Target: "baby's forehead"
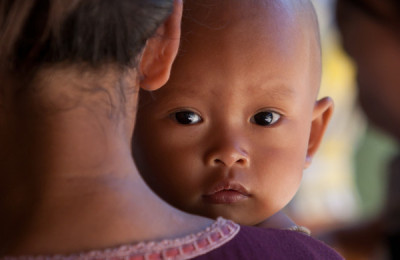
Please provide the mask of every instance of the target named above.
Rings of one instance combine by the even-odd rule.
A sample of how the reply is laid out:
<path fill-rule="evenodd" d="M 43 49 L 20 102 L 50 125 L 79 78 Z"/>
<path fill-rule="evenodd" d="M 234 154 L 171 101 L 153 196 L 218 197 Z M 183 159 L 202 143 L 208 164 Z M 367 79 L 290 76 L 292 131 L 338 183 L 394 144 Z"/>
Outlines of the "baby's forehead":
<path fill-rule="evenodd" d="M 217 0 L 186 0 L 182 29 L 181 54 L 185 55 L 185 51 L 199 51 L 206 46 L 209 51 L 220 49 L 219 51 L 226 52 L 230 50 L 248 51 L 250 49 L 258 47 L 263 48 L 273 48 L 280 45 L 290 45 L 290 50 L 298 49 L 296 45 L 308 44 L 312 37 L 314 42 L 319 42 L 319 35 L 314 30 L 318 30 L 318 26 L 310 23 L 313 22 L 311 17 L 314 15 L 312 7 L 305 4 L 303 0 Z M 319 50 L 319 46 L 315 46 L 314 50 Z M 232 53 L 233 56 L 238 53 Z"/>
<path fill-rule="evenodd" d="M 238 37 L 238 35 L 230 34 L 230 30 L 236 27 L 242 27 L 240 38 L 249 37 L 265 32 L 270 34 L 270 30 L 293 30 L 293 35 L 297 32 L 304 33 L 305 31 L 312 32 L 307 34 L 315 37 L 319 42 L 318 25 L 314 10 L 311 3 L 307 0 L 203 0 L 186 0 L 183 21 L 182 32 L 182 36 L 184 40 L 194 34 L 202 35 L 205 38 L 216 35 L 222 39 L 224 37 Z"/>
<path fill-rule="evenodd" d="M 197 71 L 204 71 L 204 67 L 208 68 L 217 65 L 218 68 L 226 68 L 229 72 L 236 72 L 233 76 L 249 78 L 256 77 L 257 67 L 262 66 L 267 70 L 265 62 L 269 62 L 271 74 L 277 68 L 291 66 L 290 60 L 300 60 L 304 63 L 299 65 L 305 67 L 312 63 L 312 70 L 318 79 L 320 73 L 320 54 L 318 28 L 314 11 L 308 0 L 295 0 L 289 1 L 279 0 L 186 0 L 184 17 L 182 25 L 182 38 L 180 55 L 176 61 L 176 72 L 182 72 L 177 76 L 182 77 L 181 73 L 188 74 L 188 70 Z M 228 73 L 224 75 L 232 78 L 232 73 Z"/>
<path fill-rule="evenodd" d="M 302 18 L 314 16 L 312 4 L 307 0 L 217 0 L 186 0 L 183 20 L 195 20 L 198 25 L 202 25 L 212 27 L 222 26 L 233 19 L 254 18 L 263 19 L 264 21 L 271 20 L 289 19 L 292 21 Z"/>

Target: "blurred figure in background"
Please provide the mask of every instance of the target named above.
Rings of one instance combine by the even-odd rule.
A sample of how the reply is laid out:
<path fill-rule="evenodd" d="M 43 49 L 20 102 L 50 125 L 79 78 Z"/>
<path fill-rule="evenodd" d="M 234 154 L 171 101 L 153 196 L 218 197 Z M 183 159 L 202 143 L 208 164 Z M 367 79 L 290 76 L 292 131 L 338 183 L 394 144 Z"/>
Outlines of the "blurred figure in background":
<path fill-rule="evenodd" d="M 346 51 L 354 60 L 357 70 L 358 100 L 370 123 L 376 126 L 395 138 L 398 142 L 400 138 L 400 103 L 398 99 L 400 95 L 400 74 L 398 70 L 400 66 L 400 2 L 393 0 L 337 0 L 337 20 L 342 39 L 343 46 Z M 400 259 L 400 190 L 396 186 L 400 185 L 400 156 L 396 156 L 389 166 L 387 196 L 383 210 L 374 220 L 337 231 L 332 233 L 333 243 L 341 248 L 342 253 L 349 259 Z"/>

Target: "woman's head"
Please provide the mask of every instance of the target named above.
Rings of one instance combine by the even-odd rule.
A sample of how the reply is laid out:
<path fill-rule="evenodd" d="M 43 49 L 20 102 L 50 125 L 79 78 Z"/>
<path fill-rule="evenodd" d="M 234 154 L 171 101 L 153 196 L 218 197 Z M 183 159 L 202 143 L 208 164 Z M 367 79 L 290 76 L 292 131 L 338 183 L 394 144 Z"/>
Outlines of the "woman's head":
<path fill-rule="evenodd" d="M 114 1 L 108 0 L 74 0 L 70 1 L 54 0 L 42 0 L 32 1 L 16 0 L 6 0 L 1 2 L 1 40 L 2 58 L 7 58 L 9 68 L 17 71 L 47 64 L 64 62 L 71 63 L 86 63 L 92 66 L 99 66 L 109 63 L 115 63 L 121 66 L 134 66 L 138 55 L 145 45 L 148 38 L 154 34 L 156 30 L 171 12 L 173 7 L 173 0 L 140 0 L 135 1 L 127 0 Z"/>
<path fill-rule="evenodd" d="M 181 1 L 176 0 L 0 0 L 0 159 L 0 211 L 5 213 L 0 215 L 0 249 L 19 235 L 25 224 L 31 221 L 31 212 L 43 190 L 43 184 L 51 177 L 60 175 L 59 169 L 66 165 L 74 166 L 72 173 L 78 175 L 89 168 L 81 169 L 99 152 L 104 154 L 114 148 L 125 151 L 131 165 L 130 140 L 133 130 L 136 102 L 136 95 L 139 84 L 149 88 L 160 87 L 169 76 L 169 69 L 175 56 L 179 44 Z M 117 120 L 108 118 L 110 109 L 119 112 Z M 93 146 L 93 140 L 103 145 L 102 149 Z M 117 164 L 110 155 L 107 160 Z M 64 156 L 69 145 L 69 154 Z M 99 133 L 99 138 L 92 133 Z"/>
<path fill-rule="evenodd" d="M 64 110 L 74 105 L 84 94 L 101 92 L 109 96 L 114 96 L 104 103 L 106 109 L 125 106 L 124 100 L 137 100 L 126 95 L 136 92 L 139 83 L 153 88 L 151 80 L 160 75 L 152 75 L 152 69 L 161 74 L 164 81 L 168 76 L 169 68 L 179 43 L 170 44 L 171 32 L 178 29 L 175 22 L 172 27 L 167 19 L 174 9 L 174 0 L 74 0 L 70 1 L 54 0 L 38 0 L 34 1 L 20 0 L 5 0 L 0 3 L 0 76 L 3 83 L 0 87 L 0 109 L 10 104 L 25 105 L 31 101 L 33 96 L 49 97 L 47 89 L 54 95 L 54 91 L 61 91 L 55 96 L 72 96 L 75 100 L 67 105 L 52 108 Z M 161 52 L 170 54 L 165 63 L 153 61 L 159 59 Z M 56 78 L 61 75 L 71 85 L 58 84 Z M 165 45 L 173 45 L 170 52 L 165 52 Z M 45 102 L 59 105 L 58 99 Z M 157 80 L 156 88 L 164 83 Z"/>

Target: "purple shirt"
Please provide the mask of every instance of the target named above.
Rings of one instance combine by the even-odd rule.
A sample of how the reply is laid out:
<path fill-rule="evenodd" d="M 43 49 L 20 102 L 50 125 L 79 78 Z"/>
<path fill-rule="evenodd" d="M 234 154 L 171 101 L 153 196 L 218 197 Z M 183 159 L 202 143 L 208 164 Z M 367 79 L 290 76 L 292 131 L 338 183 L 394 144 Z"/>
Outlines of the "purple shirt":
<path fill-rule="evenodd" d="M 198 260 L 205 259 L 214 260 L 229 259 L 251 260 L 264 259 L 305 259 L 309 260 L 314 259 L 344 259 L 339 254 L 322 242 L 302 233 L 294 231 L 274 229 L 268 229 L 245 226 L 240 226 L 240 231 L 234 238 L 222 246 L 213 250 L 206 254 L 193 258 Z"/>
<path fill-rule="evenodd" d="M 334 251 L 320 241 L 314 239 L 309 236 L 299 232 L 286 230 L 270 229 L 255 227 L 241 226 L 229 220 L 218 218 L 212 225 L 197 233 L 181 237 L 159 241 L 150 241 L 124 245 L 114 248 L 95 250 L 67 255 L 11 256 L 0 259 L 11 260 L 107 260 L 157 260 L 166 259 L 173 260 L 196 259 L 213 259 L 217 260 L 226 259 L 254 260 L 261 259 L 329 259 L 344 259 Z"/>

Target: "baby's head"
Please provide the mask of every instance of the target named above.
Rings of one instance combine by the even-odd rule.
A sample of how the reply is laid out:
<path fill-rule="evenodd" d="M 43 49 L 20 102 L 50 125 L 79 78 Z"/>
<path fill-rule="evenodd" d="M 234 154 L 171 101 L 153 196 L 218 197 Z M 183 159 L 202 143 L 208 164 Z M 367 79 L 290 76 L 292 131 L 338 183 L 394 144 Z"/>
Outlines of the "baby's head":
<path fill-rule="evenodd" d="M 312 6 L 308 1 L 298 0 L 186 0 L 180 53 L 173 67 L 171 77 L 167 85 L 156 91 L 141 93 L 133 144 L 134 157 L 145 180 L 160 196 L 173 205 L 185 211 L 214 218 L 220 216 L 234 220 L 242 224 L 253 225 L 259 223 L 284 207 L 292 198 L 300 185 L 303 169 L 308 166 L 320 142 L 332 110 L 331 99 L 316 100 L 321 74 L 320 50 L 317 21 Z"/>

